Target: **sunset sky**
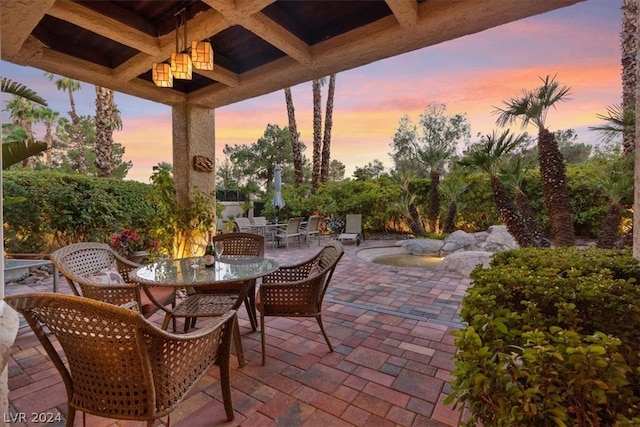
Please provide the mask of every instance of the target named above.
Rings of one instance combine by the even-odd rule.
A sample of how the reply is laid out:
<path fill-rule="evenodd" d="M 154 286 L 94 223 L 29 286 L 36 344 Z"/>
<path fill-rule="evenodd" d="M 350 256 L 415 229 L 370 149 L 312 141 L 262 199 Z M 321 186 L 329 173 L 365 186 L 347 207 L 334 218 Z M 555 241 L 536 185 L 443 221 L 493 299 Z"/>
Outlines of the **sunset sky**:
<path fill-rule="evenodd" d="M 337 74 L 332 137 L 332 158 L 345 163 L 349 177 L 356 166 L 363 166 L 376 159 L 390 167 L 390 145 L 400 117 L 406 112 L 416 124 L 419 115 L 429 103 L 436 101 L 446 104 L 448 114 L 466 113 L 471 124 L 472 140 L 477 140 L 476 133 L 487 134 L 496 128 L 493 110 L 505 100 L 518 95 L 521 90 L 539 87 L 541 77 L 557 75 L 557 80 L 571 88 L 570 100 L 549 113 L 547 123 L 551 131 L 571 128 L 577 131 L 580 142 L 597 143 L 599 136 L 587 127 L 602 123 L 595 116 L 605 112 L 607 107 L 621 102 L 620 61 L 621 0 L 589 0 L 568 7 Z M 147 182 L 154 166 L 160 162 L 172 162 L 171 109 L 167 106 L 116 93 L 115 100 L 122 114 L 123 129 L 113 137 L 126 148 L 125 159 L 133 162 L 133 167 L 126 178 Z M 222 161 L 224 144 L 251 144 L 261 137 L 268 123 L 287 127 L 286 109 L 283 90 L 216 110 L 216 158 Z M 0 75 L 25 84 L 47 100 L 51 108 L 64 114 L 69 110 L 68 95 L 58 91 L 41 70 L 23 67 L 0 61 Z M 311 83 L 307 82 L 292 88 L 299 131 L 310 155 L 312 140 L 312 98 Z M 81 115 L 94 115 L 94 86 L 81 82 L 81 90 L 75 93 L 78 111 Z M 2 111 L 2 122 L 8 121 L 8 113 Z M 8 96 L 2 94 L 3 107 Z"/>

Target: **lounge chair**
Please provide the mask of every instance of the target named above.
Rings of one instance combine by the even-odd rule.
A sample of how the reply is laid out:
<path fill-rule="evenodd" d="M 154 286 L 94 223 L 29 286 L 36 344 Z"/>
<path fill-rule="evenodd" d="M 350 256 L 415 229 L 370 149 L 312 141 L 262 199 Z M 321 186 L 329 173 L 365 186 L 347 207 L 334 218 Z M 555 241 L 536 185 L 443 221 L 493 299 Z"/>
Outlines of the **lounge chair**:
<path fill-rule="evenodd" d="M 274 237 L 277 242 L 284 240 L 287 250 L 289 247 L 289 238 L 297 238 L 299 246 L 301 250 L 301 240 L 300 225 L 303 219 L 302 217 L 296 217 L 294 218 L 290 218 L 285 229 L 278 229 Z"/>
<path fill-rule="evenodd" d="M 249 218 L 243 217 L 238 217 L 233 220 L 235 224 L 236 230 L 236 231 L 241 232 L 255 232 L 255 230 Z"/>
<path fill-rule="evenodd" d="M 301 235 L 304 237 L 308 247 L 309 247 L 309 241 L 312 236 L 316 236 L 317 240 L 319 246 L 320 244 L 319 225 L 322 218 L 318 215 L 313 215 L 309 217 L 306 225 L 303 226 L 300 230 Z"/>
<path fill-rule="evenodd" d="M 362 214 L 347 214 L 345 227 L 342 233 L 338 237 L 338 241 L 351 240 L 355 240 L 357 246 L 360 244 L 361 240 L 364 241 L 364 234 L 362 228 Z"/>

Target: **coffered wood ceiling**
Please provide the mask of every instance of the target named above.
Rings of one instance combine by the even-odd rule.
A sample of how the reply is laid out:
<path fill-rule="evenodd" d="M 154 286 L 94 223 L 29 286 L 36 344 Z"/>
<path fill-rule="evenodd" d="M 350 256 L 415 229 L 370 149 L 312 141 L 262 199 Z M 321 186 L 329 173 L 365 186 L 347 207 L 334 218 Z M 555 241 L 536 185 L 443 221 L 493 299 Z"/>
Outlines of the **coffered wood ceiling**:
<path fill-rule="evenodd" d="M 480 31 L 516 20 L 573 4 L 584 0 L 398 0 L 354 1 L 338 0 L 205 0 L 199 1 L 117 0 L 1 0 L 0 4 L 1 54 L 3 60 L 40 69 L 89 83 L 108 87 L 120 92 L 169 105 L 185 103 L 214 108 L 254 97 L 300 83 Z M 151 77 L 151 63 L 167 62 L 176 48 L 176 11 L 186 9 L 188 40 L 210 40 L 214 50 L 214 71 L 194 70 L 192 81 L 174 79 L 174 88 L 156 88 Z"/>

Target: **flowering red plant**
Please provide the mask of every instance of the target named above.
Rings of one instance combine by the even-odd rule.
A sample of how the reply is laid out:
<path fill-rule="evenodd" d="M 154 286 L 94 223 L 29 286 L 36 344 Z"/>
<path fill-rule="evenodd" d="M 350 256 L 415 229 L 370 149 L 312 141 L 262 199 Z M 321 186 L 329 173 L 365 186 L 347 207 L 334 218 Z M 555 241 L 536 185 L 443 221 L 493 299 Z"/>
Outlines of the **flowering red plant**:
<path fill-rule="evenodd" d="M 158 241 L 149 241 L 133 230 L 125 229 L 120 232 L 113 234 L 110 239 L 110 246 L 123 255 L 128 256 L 137 251 L 153 250 L 158 248 Z"/>

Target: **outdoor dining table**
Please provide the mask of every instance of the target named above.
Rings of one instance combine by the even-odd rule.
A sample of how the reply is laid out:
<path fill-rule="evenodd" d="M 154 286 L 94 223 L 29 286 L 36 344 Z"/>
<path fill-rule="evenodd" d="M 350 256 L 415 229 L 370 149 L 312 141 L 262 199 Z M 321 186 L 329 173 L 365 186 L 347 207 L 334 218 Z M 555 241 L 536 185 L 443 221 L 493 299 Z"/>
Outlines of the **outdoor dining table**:
<path fill-rule="evenodd" d="M 216 259 L 214 267 L 205 268 L 202 258 L 167 259 L 144 265 L 134 270 L 129 274 L 130 280 L 141 284 L 149 299 L 161 310 L 165 312 L 165 320 L 163 324 L 163 329 L 167 329 L 170 317 L 207 317 L 199 313 L 190 313 L 188 307 L 201 298 L 213 297 L 213 295 L 202 294 L 196 293 L 188 296 L 174 309 L 167 308 L 153 298 L 152 294 L 148 290 L 148 286 L 166 286 L 178 289 L 185 288 L 193 288 L 196 292 L 198 288 L 215 289 L 215 285 L 225 285 L 242 282 L 247 282 L 264 276 L 275 271 L 279 268 L 279 264 L 273 259 L 254 256 L 224 255 Z M 239 306 L 246 296 L 240 294 L 234 308 Z"/>

